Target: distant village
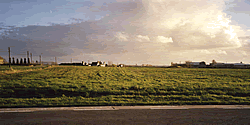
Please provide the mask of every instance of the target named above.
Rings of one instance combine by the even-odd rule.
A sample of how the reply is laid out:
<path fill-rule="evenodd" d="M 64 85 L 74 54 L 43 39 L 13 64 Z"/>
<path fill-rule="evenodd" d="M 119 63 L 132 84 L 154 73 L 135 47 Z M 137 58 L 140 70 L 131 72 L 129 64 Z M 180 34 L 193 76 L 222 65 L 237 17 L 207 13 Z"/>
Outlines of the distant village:
<path fill-rule="evenodd" d="M 213 62 L 208 65 L 204 61 L 198 62 L 187 61 L 184 63 L 175 63 L 171 62 L 171 67 L 178 67 L 193 68 L 250 68 L 250 64 L 245 64 L 241 62 L 239 63 L 229 63 L 217 62 L 214 60 L 211 61 Z"/>
<path fill-rule="evenodd" d="M 172 68 L 235 68 L 246 69 L 250 69 L 250 64 L 246 64 L 241 62 L 237 63 L 232 63 L 216 62 L 215 60 L 211 60 L 213 61 L 209 64 L 205 64 L 207 63 L 203 61 L 199 62 L 186 61 L 185 63 L 173 63 L 172 61 L 170 66 L 156 66 L 149 64 L 136 65 L 114 64 L 110 61 L 108 63 L 102 62 L 104 61 L 88 62 L 88 63 L 83 61 L 78 63 L 72 63 L 74 62 L 68 63 L 61 63 L 58 65 L 65 65 L 84 66 L 88 66 L 107 67 L 147 67 L 153 67 Z M 18 59 L 15 60 L 14 56 L 10 61 L 11 61 L 11 65 L 21 65 L 25 66 L 34 65 L 57 65 L 56 61 L 54 62 L 42 62 L 40 59 L 40 62 L 36 61 L 37 62 L 32 61 L 32 58 L 30 61 L 30 58 Z M 0 56 L 0 65 L 9 65 L 9 64 L 5 59 Z"/>
<path fill-rule="evenodd" d="M 80 63 L 61 63 L 58 65 L 76 65 L 80 66 L 78 65 L 85 66 L 91 66 L 106 67 L 110 66 L 115 67 L 124 67 L 125 65 L 124 64 L 120 64 L 116 65 L 111 63 L 107 64 L 105 62 L 99 61 L 88 63 L 83 61 Z"/>
<path fill-rule="evenodd" d="M 117 65 L 110 63 L 112 64 L 106 64 L 105 62 L 99 61 L 94 62 L 90 63 L 85 62 L 83 61 L 80 63 L 62 63 L 58 65 L 74 65 L 91 66 L 96 66 L 105 67 L 109 66 L 116 67 L 149 67 L 157 67 L 174 68 L 241 68 L 250 69 L 250 64 L 245 64 L 241 62 L 239 63 L 227 63 L 217 62 L 214 60 L 211 61 L 213 62 L 208 65 L 204 61 L 198 62 L 187 61 L 184 63 L 175 63 L 171 62 L 171 66 L 154 66 L 150 64 L 134 65 L 117 64 Z"/>

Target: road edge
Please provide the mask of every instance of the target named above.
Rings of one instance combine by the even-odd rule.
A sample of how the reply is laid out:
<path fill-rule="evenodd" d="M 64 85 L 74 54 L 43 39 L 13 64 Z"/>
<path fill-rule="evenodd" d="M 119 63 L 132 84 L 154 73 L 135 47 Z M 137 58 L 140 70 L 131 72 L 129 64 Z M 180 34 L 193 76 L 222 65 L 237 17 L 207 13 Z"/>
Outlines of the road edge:
<path fill-rule="evenodd" d="M 2 108 L 0 109 L 0 113 L 15 112 L 27 112 L 44 111 L 60 111 L 65 110 L 78 111 L 95 110 L 119 110 L 136 109 L 149 109 L 153 110 L 158 109 L 207 109 L 211 108 L 226 109 L 250 109 L 250 105 L 191 105 L 173 106 L 166 106 L 162 105 L 164 106 L 97 106 L 79 107 L 55 107 L 41 108 L 37 107 L 33 108 Z"/>

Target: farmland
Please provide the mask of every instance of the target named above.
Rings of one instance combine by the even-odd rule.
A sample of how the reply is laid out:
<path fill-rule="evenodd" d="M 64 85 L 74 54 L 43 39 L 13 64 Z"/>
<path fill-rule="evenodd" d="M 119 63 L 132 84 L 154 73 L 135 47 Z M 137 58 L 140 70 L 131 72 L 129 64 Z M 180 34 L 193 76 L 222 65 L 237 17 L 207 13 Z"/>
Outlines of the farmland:
<path fill-rule="evenodd" d="M 76 106 L 99 105 L 180 105 L 207 104 L 250 104 L 250 69 L 203 69 L 181 68 L 158 68 L 136 67 L 127 67 L 123 68 L 111 67 L 94 67 L 72 66 L 63 67 L 59 66 L 57 67 L 43 68 L 38 70 L 14 73 L 6 73 L 7 69 L 0 71 L 0 107 L 12 107 L 35 106 Z"/>
<path fill-rule="evenodd" d="M 49 66 L 33 66 L 35 67 L 31 66 L 19 66 L 15 65 L 13 66 L 12 64 L 11 69 L 7 66 L 9 65 L 0 65 L 0 73 L 9 72 L 13 72 L 17 71 L 15 72 L 29 71 L 34 70 L 43 69 L 47 67 Z"/>

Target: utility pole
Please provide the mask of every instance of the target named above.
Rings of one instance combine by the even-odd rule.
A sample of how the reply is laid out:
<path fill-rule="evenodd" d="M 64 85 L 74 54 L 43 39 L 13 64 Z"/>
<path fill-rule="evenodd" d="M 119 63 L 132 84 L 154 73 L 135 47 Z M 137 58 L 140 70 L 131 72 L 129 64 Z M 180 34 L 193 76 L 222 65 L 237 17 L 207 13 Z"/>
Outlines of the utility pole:
<path fill-rule="evenodd" d="M 73 59 L 71 57 L 71 63 L 73 63 Z"/>
<path fill-rule="evenodd" d="M 29 53 L 29 51 L 27 51 L 27 64 L 30 64 Z"/>
<path fill-rule="evenodd" d="M 9 57 L 9 69 L 11 66 L 11 62 L 10 51 L 10 47 L 8 47 Z"/>
<path fill-rule="evenodd" d="M 41 53 L 40 58 L 40 63 L 42 66 L 42 54 L 44 53 Z"/>
<path fill-rule="evenodd" d="M 27 51 L 27 61 L 29 57 L 29 51 Z"/>
<path fill-rule="evenodd" d="M 30 53 L 31 63 L 32 64 L 33 63 L 32 60 L 32 53 Z"/>
<path fill-rule="evenodd" d="M 40 65 L 41 63 L 41 55 L 39 55 L 40 61 Z"/>
<path fill-rule="evenodd" d="M 57 65 L 57 58 L 55 56 L 55 65 Z"/>

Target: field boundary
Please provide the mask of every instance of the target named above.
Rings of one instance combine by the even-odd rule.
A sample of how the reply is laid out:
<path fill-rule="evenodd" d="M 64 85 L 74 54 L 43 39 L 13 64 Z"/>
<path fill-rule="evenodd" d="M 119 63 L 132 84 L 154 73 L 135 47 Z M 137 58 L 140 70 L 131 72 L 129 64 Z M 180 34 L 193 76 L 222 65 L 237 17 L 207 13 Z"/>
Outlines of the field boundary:
<path fill-rule="evenodd" d="M 15 112 L 27 112 L 44 111 L 55 111 L 70 110 L 77 111 L 94 110 L 125 110 L 129 109 L 133 110 L 142 109 L 149 109 L 153 110 L 160 109 L 177 109 L 175 110 L 182 109 L 223 109 L 227 110 L 228 109 L 250 109 L 250 105 L 185 105 L 181 106 L 99 106 L 81 107 L 58 107 L 40 108 L 2 108 L 0 109 L 0 113 Z"/>

